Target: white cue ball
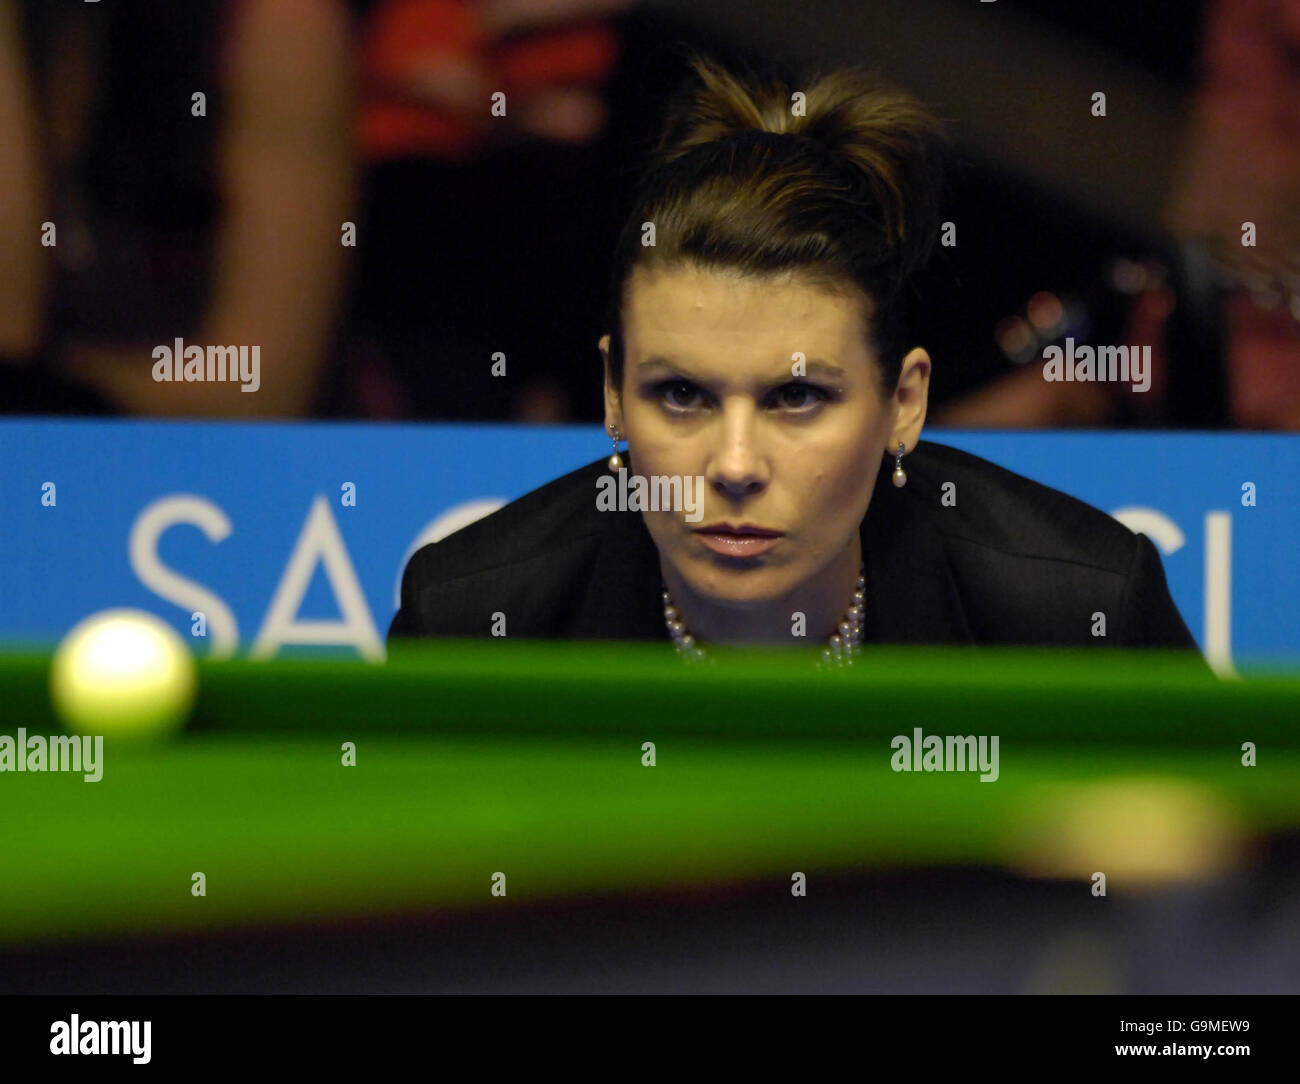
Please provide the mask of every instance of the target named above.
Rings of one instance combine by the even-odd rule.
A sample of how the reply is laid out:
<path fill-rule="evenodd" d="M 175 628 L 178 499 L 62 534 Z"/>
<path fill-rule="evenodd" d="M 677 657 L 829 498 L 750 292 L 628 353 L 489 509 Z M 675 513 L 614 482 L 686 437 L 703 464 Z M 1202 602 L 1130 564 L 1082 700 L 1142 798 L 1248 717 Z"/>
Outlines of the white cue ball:
<path fill-rule="evenodd" d="M 52 703 L 57 714 L 68 728 L 79 733 L 109 736 L 154 737 L 171 733 L 183 724 L 193 706 L 197 691 L 197 666 L 184 640 L 170 625 L 149 612 L 124 608 L 101 611 L 80 621 L 60 643 L 53 657 L 50 679 Z"/>

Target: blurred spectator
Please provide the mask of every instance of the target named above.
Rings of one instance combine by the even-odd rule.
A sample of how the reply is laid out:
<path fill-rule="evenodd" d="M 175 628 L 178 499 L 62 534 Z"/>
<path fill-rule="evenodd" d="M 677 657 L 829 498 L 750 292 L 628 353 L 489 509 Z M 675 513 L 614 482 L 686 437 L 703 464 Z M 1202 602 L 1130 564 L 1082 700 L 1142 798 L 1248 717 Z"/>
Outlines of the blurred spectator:
<path fill-rule="evenodd" d="M 370 16 L 364 47 L 365 104 L 362 111 L 360 138 L 363 153 L 372 161 L 422 154 L 459 161 L 488 142 L 521 136 L 580 143 L 593 138 L 604 124 L 606 109 L 597 86 L 611 74 L 618 42 L 612 28 L 599 20 L 631 5 L 632 0 L 487 0 L 479 4 L 460 0 L 382 0 Z M 491 95 L 500 92 L 508 105 L 504 117 L 490 114 Z"/>
<path fill-rule="evenodd" d="M 1202 82 L 1196 94 L 1186 153 L 1175 191 L 1169 197 L 1165 226 L 1171 237 L 1168 251 L 1140 261 L 1118 260 L 1106 270 L 1112 286 L 1127 297 L 1128 317 L 1116 329 L 1116 344 L 1146 344 L 1152 347 L 1154 378 L 1151 393 L 1137 396 L 1124 384 L 1047 382 L 1037 362 L 930 412 L 932 424 L 957 426 L 998 427 L 1129 424 L 1300 430 L 1300 0 L 1213 0 L 1203 30 Z M 1243 246 L 1243 224 L 1255 225 L 1255 247 Z"/>
<path fill-rule="evenodd" d="M 527 322 L 529 303 L 548 303 L 557 287 L 554 267 L 541 276 L 499 225 L 505 211 L 488 178 L 522 168 L 533 189 L 561 198 L 548 215 L 552 223 L 580 231 L 585 208 L 555 157 L 524 153 L 513 160 L 501 152 L 530 140 L 577 146 L 592 141 L 608 116 L 601 90 L 615 63 L 619 43 L 606 18 L 631 5 L 628 0 L 380 0 L 367 6 L 361 47 L 362 97 L 358 134 L 363 159 L 372 166 L 367 185 L 372 213 L 366 213 L 358 299 L 350 325 L 347 362 L 336 384 L 332 412 L 363 417 L 517 417 L 534 422 L 567 418 L 569 405 L 563 382 L 527 363 L 546 349 L 535 344 L 544 333 Z M 492 356 L 505 355 L 506 377 L 492 376 Z M 429 228 L 452 210 L 455 227 Z M 403 162 L 424 180 L 404 184 Z M 503 94 L 504 116 L 493 113 L 493 94 Z M 457 199 L 456 174 L 472 181 Z M 450 273 L 456 281 L 448 287 L 439 280 Z"/>
<path fill-rule="evenodd" d="M 1207 19 L 1204 55 L 1205 82 L 1196 102 L 1190 141 L 1180 184 L 1171 201 L 1167 221 L 1175 235 L 1202 243 L 1212 258 L 1225 292 L 1223 319 L 1228 402 L 1232 423 L 1240 427 L 1300 430 L 1300 0 L 1218 0 Z M 1254 223 L 1255 245 L 1243 245 L 1244 224 Z"/>
<path fill-rule="evenodd" d="M 595 343 L 602 331 L 610 255 L 646 151 L 659 130 L 664 104 L 686 71 L 682 43 L 698 44 L 725 58 L 738 53 L 690 26 L 622 0 L 378 0 L 367 7 L 362 48 L 363 95 L 359 131 L 367 168 L 357 282 L 349 323 L 348 364 L 337 372 L 328 412 L 345 416 L 550 422 L 600 417 L 600 365 Z M 491 94 L 505 93 L 506 116 L 491 115 Z M 505 376 L 493 376 L 493 357 L 504 356 Z"/>
<path fill-rule="evenodd" d="M 13 269 L 0 293 L 0 409 L 32 411 L 101 410 L 143 414 L 301 417 L 312 410 L 344 280 L 347 255 L 339 231 L 353 213 L 349 15 L 341 0 L 134 0 L 128 4 L 86 4 L 75 0 L 0 0 L 0 170 L 15 197 L 0 220 L 0 243 Z M 260 389 L 248 395 L 237 382 L 160 382 L 153 380 L 153 349 L 180 338 L 188 344 L 260 347 Z M 41 247 L 44 221 L 57 228 L 57 245 Z"/>

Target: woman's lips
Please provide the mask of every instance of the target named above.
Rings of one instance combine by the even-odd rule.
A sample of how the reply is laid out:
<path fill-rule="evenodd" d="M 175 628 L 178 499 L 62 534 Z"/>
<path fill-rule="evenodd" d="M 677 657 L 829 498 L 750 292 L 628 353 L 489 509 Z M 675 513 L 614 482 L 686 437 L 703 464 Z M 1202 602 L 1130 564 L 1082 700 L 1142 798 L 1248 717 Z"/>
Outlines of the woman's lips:
<path fill-rule="evenodd" d="M 734 557 L 754 557 L 762 554 L 774 547 L 781 537 L 779 532 L 763 530 L 741 530 L 702 529 L 695 532 L 703 545 L 721 556 Z"/>

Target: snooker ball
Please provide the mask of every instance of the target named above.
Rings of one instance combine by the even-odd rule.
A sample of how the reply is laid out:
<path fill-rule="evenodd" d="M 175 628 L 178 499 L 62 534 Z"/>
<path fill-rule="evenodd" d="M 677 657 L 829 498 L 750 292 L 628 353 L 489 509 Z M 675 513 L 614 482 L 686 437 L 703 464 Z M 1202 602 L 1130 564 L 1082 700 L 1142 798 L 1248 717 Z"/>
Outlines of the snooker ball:
<path fill-rule="evenodd" d="M 171 734 L 183 724 L 194 704 L 197 688 L 197 666 L 184 640 L 170 625 L 151 613 L 132 609 L 109 609 L 83 619 L 63 639 L 53 655 L 49 689 L 56 714 L 71 731 L 110 737 L 155 738 Z"/>

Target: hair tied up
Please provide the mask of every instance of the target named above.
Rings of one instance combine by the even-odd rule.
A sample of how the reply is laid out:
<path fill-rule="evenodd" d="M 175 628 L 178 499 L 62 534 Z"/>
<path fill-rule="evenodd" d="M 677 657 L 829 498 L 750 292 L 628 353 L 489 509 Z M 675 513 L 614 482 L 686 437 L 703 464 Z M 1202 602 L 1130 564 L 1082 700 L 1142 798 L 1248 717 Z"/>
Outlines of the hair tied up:
<path fill-rule="evenodd" d="M 748 129 L 731 134 L 727 137 L 732 143 L 745 146 L 783 143 L 787 143 L 796 133 L 784 132 L 775 132 L 765 129 Z"/>
<path fill-rule="evenodd" d="M 622 385 L 622 309 L 633 270 L 693 266 L 755 275 L 795 273 L 838 290 L 853 286 L 864 297 L 867 326 L 881 361 L 884 387 L 891 390 L 900 372 L 910 300 L 939 233 L 943 139 L 941 125 L 919 102 L 854 65 L 803 76 L 733 72 L 701 54 L 691 61 L 692 74 L 670 109 L 616 246 L 610 296 L 610 373 Z M 790 101 L 797 90 L 806 96 L 806 112 L 793 113 Z M 655 224 L 656 243 L 644 244 L 644 224 Z"/>

